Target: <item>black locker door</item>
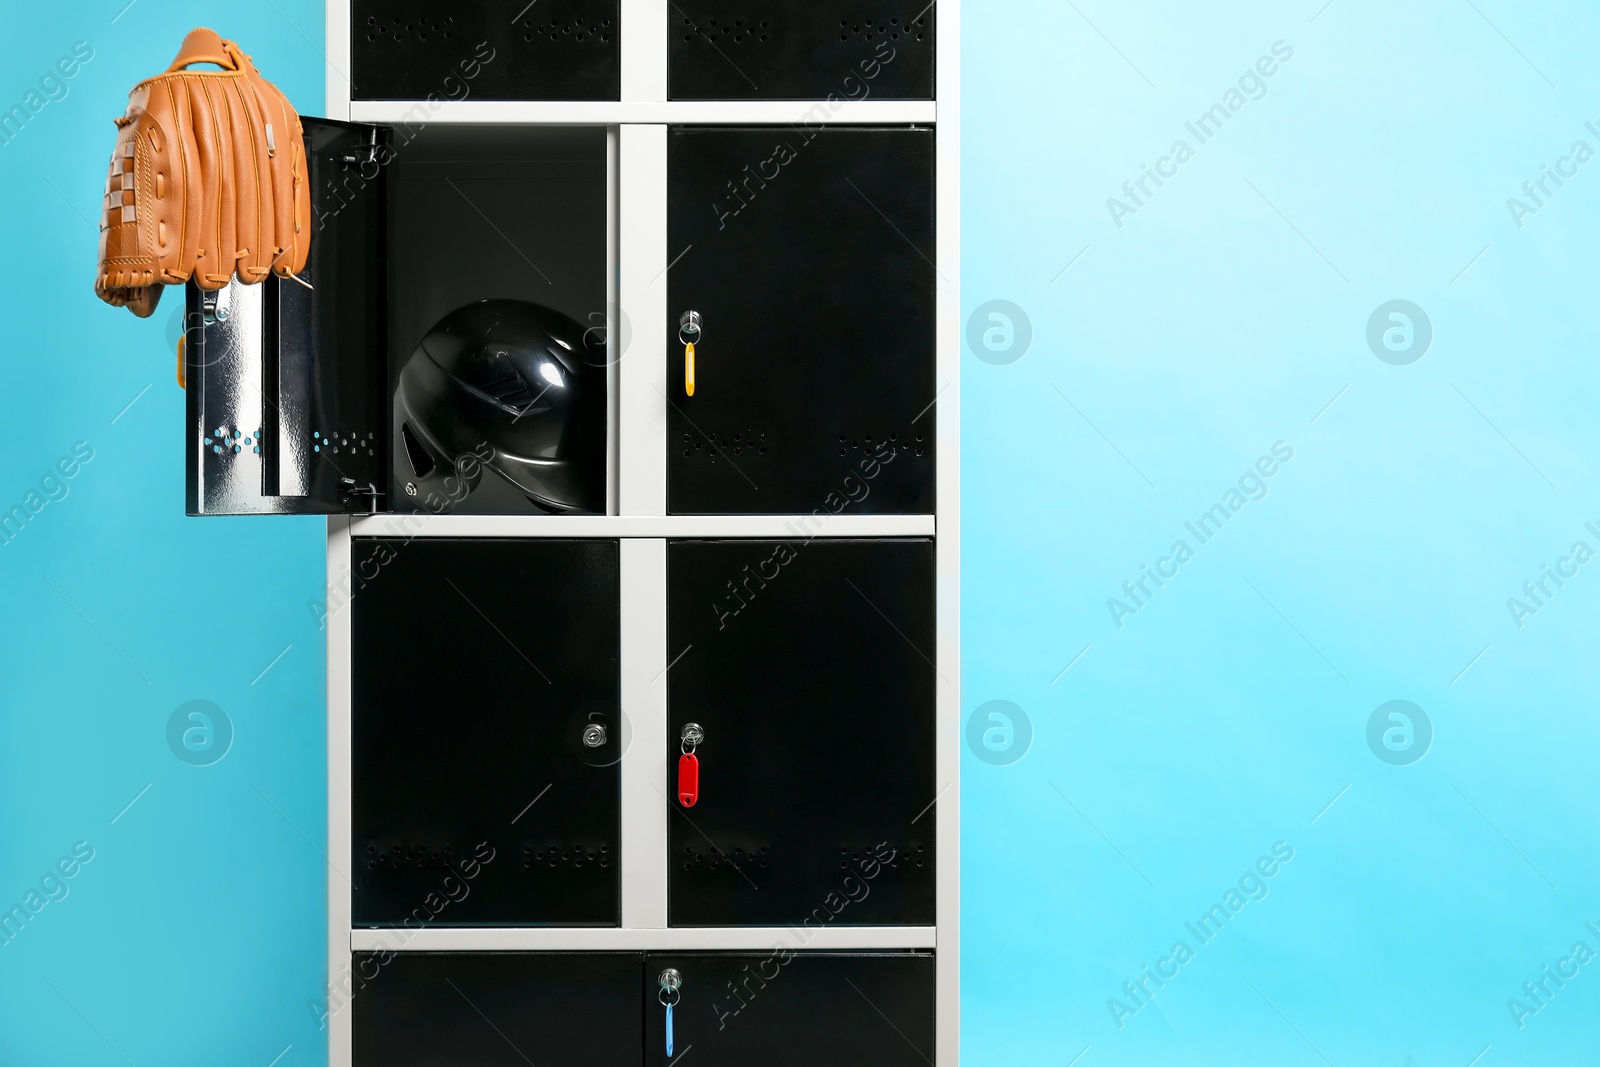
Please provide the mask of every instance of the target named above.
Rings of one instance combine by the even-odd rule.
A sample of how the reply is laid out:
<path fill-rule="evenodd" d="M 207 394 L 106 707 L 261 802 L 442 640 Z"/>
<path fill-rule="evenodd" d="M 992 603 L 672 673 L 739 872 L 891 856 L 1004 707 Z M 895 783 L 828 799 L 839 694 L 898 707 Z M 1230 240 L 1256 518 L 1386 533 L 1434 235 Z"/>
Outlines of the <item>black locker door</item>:
<path fill-rule="evenodd" d="M 388 421 L 385 388 L 386 228 L 385 133 L 375 127 L 304 117 L 312 212 L 310 253 L 300 283 L 275 277 L 248 287 L 236 279 L 222 291 L 203 293 L 191 284 L 185 291 L 184 367 L 186 382 L 186 508 L 189 515 L 316 514 L 372 511 L 380 507 L 387 484 Z"/>
<path fill-rule="evenodd" d="M 619 921 L 619 762 L 627 737 L 619 712 L 618 541 L 416 539 L 355 541 L 347 598 L 352 615 L 352 913 L 354 925 L 616 925 Z M 336 588 L 331 611 L 347 596 Z"/>
<path fill-rule="evenodd" d="M 656 954 L 645 956 L 645 1065 L 661 1067 L 687 1056 L 696 1067 L 923 1067 L 934 1062 L 935 971 L 932 953 L 811 953 L 782 948 L 760 953 Z M 674 1055 L 666 1054 L 666 1010 L 661 1002 L 660 975 L 670 967 L 682 980 L 673 1009 Z"/>
<path fill-rule="evenodd" d="M 438 1067 L 461 1064 L 476 1067 L 547 1067 L 639 1067 L 642 1005 L 639 986 L 640 956 L 635 953 L 361 953 L 353 957 L 354 1067 Z"/>
<path fill-rule="evenodd" d="M 620 96 L 620 17 L 618 0 L 502 0 L 456 3 L 437 0 L 351 0 L 352 99 L 429 101 L 490 100 L 618 100 Z M 414 117 L 426 120 L 430 110 L 425 107 Z"/>
<path fill-rule="evenodd" d="M 681 541 L 669 543 L 669 776 L 669 922 L 674 926 L 933 924 L 934 896 L 934 554 L 931 540 L 815 541 Z M 687 723 L 701 725 L 699 800 L 687 808 L 676 794 L 679 740 Z"/>
<path fill-rule="evenodd" d="M 936 5 L 928 0 L 882 0 L 869 6 L 860 0 L 675 0 L 669 15 L 669 97 L 674 100 L 714 100 L 933 99 Z"/>
<path fill-rule="evenodd" d="M 672 128 L 668 148 L 668 375 L 668 511 L 675 514 L 808 513 L 823 507 L 869 513 L 931 513 L 934 506 L 935 349 L 934 132 L 915 128 L 841 128 L 802 124 L 775 128 Z M 689 311 L 699 314 L 693 396 L 688 395 L 684 345 L 678 342 L 680 318 Z"/>

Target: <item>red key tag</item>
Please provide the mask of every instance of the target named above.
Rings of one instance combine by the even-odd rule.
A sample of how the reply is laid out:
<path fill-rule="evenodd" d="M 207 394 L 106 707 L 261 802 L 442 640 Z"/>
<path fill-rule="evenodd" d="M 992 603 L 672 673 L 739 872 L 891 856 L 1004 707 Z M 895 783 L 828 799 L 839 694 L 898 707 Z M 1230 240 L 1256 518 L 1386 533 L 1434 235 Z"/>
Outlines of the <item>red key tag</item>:
<path fill-rule="evenodd" d="M 691 752 L 681 754 L 678 766 L 678 794 L 680 802 L 684 807 L 693 807 L 698 800 L 699 784 L 699 766 L 697 756 Z"/>

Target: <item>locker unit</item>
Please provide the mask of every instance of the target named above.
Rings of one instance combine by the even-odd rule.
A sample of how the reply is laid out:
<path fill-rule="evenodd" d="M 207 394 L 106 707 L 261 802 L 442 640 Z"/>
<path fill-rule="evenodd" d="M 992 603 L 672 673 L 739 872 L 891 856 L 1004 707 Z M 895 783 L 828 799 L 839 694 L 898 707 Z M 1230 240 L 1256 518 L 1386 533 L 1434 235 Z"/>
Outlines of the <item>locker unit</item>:
<path fill-rule="evenodd" d="M 959 1045 L 959 3 L 900 7 L 835 0 L 496 0 L 476 6 L 336 0 L 327 5 L 327 116 L 305 119 L 314 222 L 309 266 L 300 279 L 188 292 L 184 338 L 186 505 L 192 515 L 327 515 L 328 750 L 328 1055 L 333 1067 L 474 1063 L 704 1063 L 956 1064 Z M 431 438 L 406 390 L 418 355 L 452 368 L 437 324 L 470 320 L 488 339 L 460 346 L 475 362 L 446 385 L 486 420 L 481 450 Z M 582 505 L 543 498 L 506 472 L 567 463 L 587 492 Z M 500 322 L 525 304 L 543 364 L 516 361 Z"/>

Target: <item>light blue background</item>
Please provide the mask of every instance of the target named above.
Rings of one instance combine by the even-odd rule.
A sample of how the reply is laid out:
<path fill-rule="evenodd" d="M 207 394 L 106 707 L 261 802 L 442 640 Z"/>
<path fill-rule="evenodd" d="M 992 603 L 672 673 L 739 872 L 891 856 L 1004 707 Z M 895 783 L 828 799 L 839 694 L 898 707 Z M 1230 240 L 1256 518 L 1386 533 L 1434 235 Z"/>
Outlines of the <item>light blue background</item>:
<path fill-rule="evenodd" d="M 322 1064 L 327 1053 L 308 1001 L 322 994 L 325 978 L 325 701 L 323 636 L 305 601 L 321 594 L 324 522 L 184 518 L 183 396 L 174 379 L 175 292 L 144 322 L 93 297 L 98 209 L 118 117 L 133 83 L 164 68 L 189 28 L 208 24 L 243 42 L 264 70 L 306 113 L 322 113 L 322 4 L 304 0 L 235 4 L 106 1 L 11 6 L 0 42 L 0 108 L 10 109 L 77 40 L 89 42 L 95 57 L 1 151 L 0 288 L 10 340 L 0 401 L 0 510 L 9 510 L 79 440 L 94 448 L 94 459 L 0 553 L 0 664 L 0 907 L 9 908 L 77 841 L 88 841 L 96 855 L 0 954 L 0 1062 L 9 1065 L 265 1066 L 289 1046 L 278 1067 Z M 166 747 L 166 721 L 179 703 L 212 700 L 231 716 L 236 736 L 227 757 L 207 768 L 184 765 Z"/>
<path fill-rule="evenodd" d="M 968 1065 L 1053 1064 L 1408 1064 L 1489 1066 L 1589 1062 L 1600 1036 L 1600 962 L 1590 964 L 1519 1031 L 1504 1003 L 1581 938 L 1600 952 L 1600 880 L 1594 666 L 1600 564 L 1591 563 L 1518 631 L 1505 600 L 1598 526 L 1594 298 L 1600 162 L 1591 162 L 1518 230 L 1505 201 L 1580 138 L 1599 150 L 1593 5 L 1453 0 L 1209 4 L 1052 2 L 964 5 L 963 290 L 966 309 L 1000 298 L 1024 307 L 1035 335 L 1026 357 L 1006 367 L 964 360 L 964 709 L 1001 697 L 1024 707 L 1036 731 L 1031 752 L 1010 767 L 964 762 L 963 1051 Z M 1422 706 L 1436 730 L 1431 751 L 1411 767 L 1381 763 L 1364 740 L 1369 713 L 1396 697 Z M 1396 297 L 1420 304 L 1435 327 L 1431 350 L 1409 367 L 1380 362 L 1364 341 L 1369 314 Z M 1185 929 L 1278 840 L 1295 848 L 1294 859 L 1204 948 Z M 1295 457 L 1204 547 L 1183 530 L 1279 439 Z M 1207 145 L 1183 130 L 1280 39 L 1295 54 Z M 1119 1031 L 1106 1001 L 1182 938 L 1197 956 Z M 1119 630 L 1105 602 L 1182 537 L 1197 555 Z M 1118 229 L 1105 202 L 1183 136 L 1197 154 Z"/>
<path fill-rule="evenodd" d="M 1033 748 L 1010 766 L 965 761 L 963 1055 L 968 1064 L 1459 1064 L 1580 1063 L 1600 1038 L 1600 964 L 1589 965 L 1519 1032 L 1504 1003 L 1600 921 L 1592 622 L 1600 568 L 1592 563 L 1519 631 L 1504 602 L 1600 520 L 1594 461 L 1593 258 L 1600 161 L 1589 165 L 1518 230 L 1505 202 L 1600 120 L 1593 61 L 1600 19 L 1577 3 L 1531 11 L 1503 0 L 1215 5 L 967 2 L 964 12 L 964 288 L 967 310 L 1000 298 L 1026 309 L 1033 347 L 1014 365 L 964 362 L 965 708 L 1009 698 L 1032 718 Z M 322 522 L 183 519 L 180 393 L 172 380 L 170 302 L 144 323 L 93 299 L 94 223 L 113 126 L 128 86 L 162 66 L 187 28 L 205 22 L 240 40 L 307 114 L 322 111 L 322 5 L 303 0 L 231 5 L 117 0 L 16 10 L 0 43 L 7 108 L 80 39 L 95 59 L 0 152 L 5 257 L 0 280 L 13 341 L 0 417 L 0 505 L 9 509 L 80 439 L 96 456 L 0 555 L 5 683 L 0 689 L 0 904 L 15 902 L 78 840 L 96 856 L 0 955 L 0 1063 L 320 1065 L 326 1058 L 310 1002 L 323 988 L 323 637 L 306 605 L 321 589 Z M 166 718 L 189 699 L 215 700 L 235 723 L 234 748 L 213 767 L 185 766 L 166 749 Z M 1396 697 L 1417 702 L 1433 720 L 1433 748 L 1411 767 L 1380 763 L 1364 740 L 1371 710 Z M 1434 324 L 1432 348 L 1409 367 L 1379 362 L 1363 336 L 1372 309 L 1396 297 L 1421 304 Z M 1280 439 L 1295 457 L 1204 547 L 1183 530 Z M 1184 930 L 1279 840 L 1296 854 L 1207 946 Z M 1295 56 L 1203 147 L 1183 130 L 1280 39 Z M 1197 956 L 1119 1031 L 1105 1002 L 1182 938 Z M 1197 555 L 1119 630 L 1104 603 L 1182 537 Z M 1119 230 L 1105 202 L 1183 136 L 1197 154 Z"/>

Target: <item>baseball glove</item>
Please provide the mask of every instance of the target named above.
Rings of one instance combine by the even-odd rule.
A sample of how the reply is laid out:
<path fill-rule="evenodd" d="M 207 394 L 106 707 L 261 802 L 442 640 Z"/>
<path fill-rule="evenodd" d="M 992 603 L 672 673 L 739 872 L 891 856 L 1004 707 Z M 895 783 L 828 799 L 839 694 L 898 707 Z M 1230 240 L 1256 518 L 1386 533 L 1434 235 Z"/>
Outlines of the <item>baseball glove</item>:
<path fill-rule="evenodd" d="M 248 56 L 209 28 L 191 30 L 168 70 L 133 87 L 125 115 L 115 120 L 118 132 L 105 192 L 96 293 L 107 302 L 145 318 L 154 311 L 163 285 L 194 281 L 203 290 L 221 289 L 236 275 L 246 284 L 262 281 L 270 273 L 289 278 L 305 268 L 310 238 L 310 202 L 302 127 L 298 114 L 280 91 L 261 76 Z M 187 69 L 196 63 L 213 63 L 222 69 Z"/>

